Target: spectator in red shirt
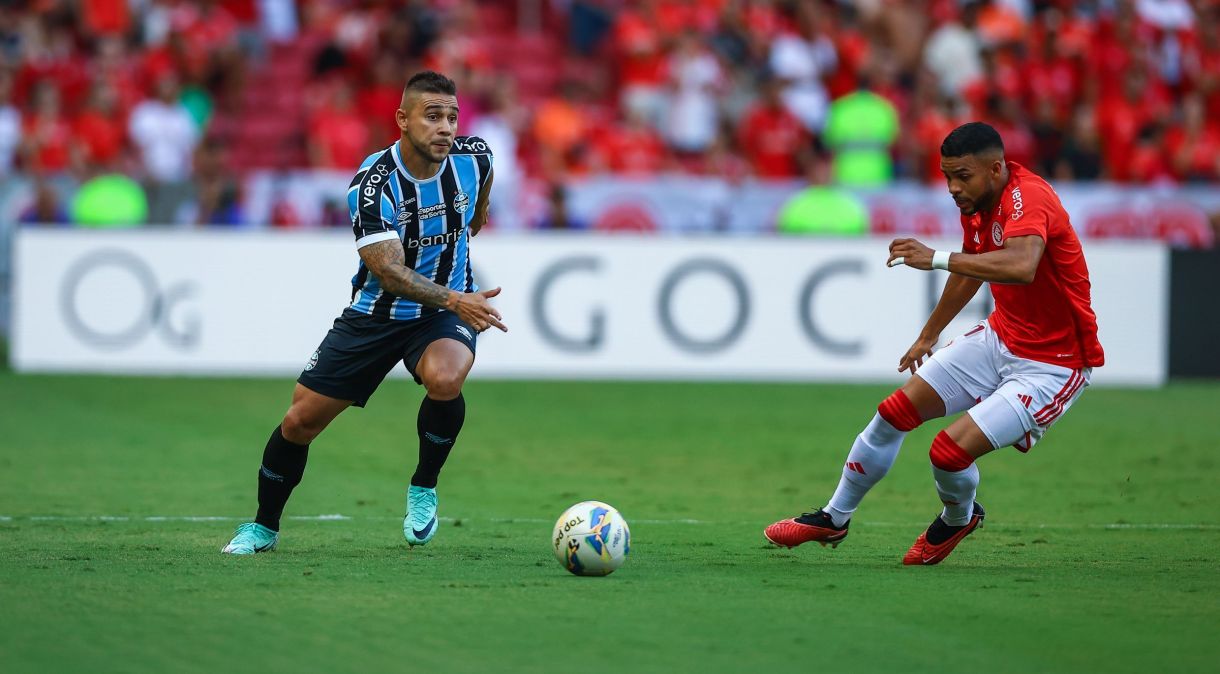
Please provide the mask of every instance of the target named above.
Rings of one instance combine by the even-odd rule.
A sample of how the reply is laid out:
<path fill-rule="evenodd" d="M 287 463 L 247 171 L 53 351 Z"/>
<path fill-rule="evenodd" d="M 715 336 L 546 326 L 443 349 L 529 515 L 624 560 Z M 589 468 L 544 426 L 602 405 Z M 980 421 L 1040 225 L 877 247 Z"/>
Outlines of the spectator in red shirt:
<path fill-rule="evenodd" d="M 938 185 L 943 184 L 944 179 L 941 171 L 939 147 L 944 138 L 954 129 L 966 120 L 955 110 L 955 100 L 947 96 L 941 95 L 937 87 L 929 84 L 921 87 L 920 94 L 922 99 L 932 99 L 926 103 L 916 103 L 915 131 L 910 136 L 909 152 L 912 154 L 910 171 L 924 180 Z"/>
<path fill-rule="evenodd" d="M 1004 140 L 1005 156 L 1010 160 L 1025 166 L 1033 165 L 1036 154 L 1035 140 L 1016 99 L 996 96 L 990 99 L 988 116 L 992 125 Z"/>
<path fill-rule="evenodd" d="M 344 81 L 337 81 L 330 101 L 314 113 L 310 126 L 312 130 L 309 136 L 309 152 L 312 166 L 325 168 L 348 169 L 357 166 L 370 149 L 370 133 L 365 120 L 353 106 L 351 89 Z"/>
<path fill-rule="evenodd" d="M 1131 150 L 1127 177 L 1129 181 L 1141 183 L 1170 183 L 1175 180 L 1165 150 L 1165 135 L 1163 127 L 1157 123 L 1151 123 L 1141 129 Z"/>
<path fill-rule="evenodd" d="M 667 148 L 657 132 L 638 114 L 630 114 L 622 124 L 614 125 L 603 134 L 597 149 L 600 153 L 602 162 L 614 173 L 626 175 L 646 175 L 660 173 L 669 165 Z"/>
<path fill-rule="evenodd" d="M 369 84 L 361 89 L 357 95 L 357 106 L 360 110 L 373 111 L 384 111 L 397 109 L 402 96 L 403 86 L 402 72 L 396 57 L 385 52 L 376 58 L 373 68 L 373 79 Z M 381 115 L 381 118 L 372 120 L 370 131 L 375 145 L 388 145 L 398 139 L 401 133 L 393 115 Z M 463 108 L 463 118 L 468 116 Z"/>
<path fill-rule="evenodd" d="M 1069 114 L 1080 92 L 1078 64 L 1076 60 L 1067 54 L 1056 32 L 1052 30 L 1047 30 L 1042 40 L 1037 55 L 1020 70 L 1024 76 L 1018 79 L 1024 82 L 1026 99 L 1035 101 L 1035 106 L 1040 105 L 1042 101 L 1050 101 L 1054 106 L 1055 116 L 1065 116 Z"/>
<path fill-rule="evenodd" d="M 33 112 L 24 120 L 23 131 L 24 151 L 27 169 L 40 174 L 52 174 L 64 172 L 71 167 L 74 137 L 71 122 L 61 113 L 59 92 L 51 82 L 41 82 L 35 90 Z"/>
<path fill-rule="evenodd" d="M 128 0 L 80 0 L 81 22 L 90 35 L 124 35 L 130 27 L 131 19 Z"/>
<path fill-rule="evenodd" d="M 1182 181 L 1214 181 L 1220 178 L 1217 169 L 1220 156 L 1220 121 L 1206 117 L 1204 101 L 1200 95 L 1196 94 L 1186 97 L 1182 102 L 1182 122 L 1167 134 L 1166 143 L 1174 175 Z"/>
<path fill-rule="evenodd" d="M 126 142 L 126 123 L 118 108 L 116 91 L 103 84 L 98 84 L 92 89 L 86 108 L 75 118 L 74 129 L 82 154 L 83 161 L 89 168 L 104 171 L 114 170 L 120 159 Z"/>
<path fill-rule="evenodd" d="M 746 113 L 740 120 L 737 130 L 738 143 L 756 176 L 763 178 L 790 178 L 802 175 L 810 157 L 811 137 L 800 120 L 787 108 L 782 99 L 783 83 L 776 78 L 768 76 L 763 79 L 760 89 L 762 96 Z"/>
<path fill-rule="evenodd" d="M 656 27 L 655 11 L 650 3 L 638 3 L 643 6 L 621 12 L 614 27 L 614 42 L 619 70 L 620 103 L 624 110 L 641 115 L 652 124 L 658 125 L 665 106 L 664 86 L 665 82 L 665 66 L 660 34 Z"/>
<path fill-rule="evenodd" d="M 1165 113 L 1165 105 L 1158 95 L 1155 87 L 1150 86 L 1149 79 L 1140 68 L 1127 73 L 1124 80 L 1122 96 L 1102 100 L 1097 109 L 1097 126 L 1104 141 L 1103 152 L 1108 171 L 1113 179 L 1123 181 L 1131 179 L 1129 169 L 1135 144 L 1140 131 L 1151 124 L 1160 122 Z"/>

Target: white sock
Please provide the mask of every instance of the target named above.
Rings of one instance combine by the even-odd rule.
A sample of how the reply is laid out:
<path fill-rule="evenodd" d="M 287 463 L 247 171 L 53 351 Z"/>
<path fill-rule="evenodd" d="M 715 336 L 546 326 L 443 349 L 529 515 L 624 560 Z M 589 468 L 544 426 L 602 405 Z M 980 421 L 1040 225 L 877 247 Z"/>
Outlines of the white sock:
<path fill-rule="evenodd" d="M 938 493 L 945 505 L 941 517 L 945 524 L 953 526 L 963 526 L 969 523 L 973 510 L 973 504 L 980 478 L 979 470 L 975 462 L 965 469 L 957 472 L 949 472 L 933 466 L 933 472 Z"/>
<path fill-rule="evenodd" d="M 877 414 L 857 437 L 848 455 L 838 486 L 825 509 L 836 526 L 842 526 L 852 515 L 865 495 L 889 470 L 895 461 L 906 433 L 898 430 Z"/>

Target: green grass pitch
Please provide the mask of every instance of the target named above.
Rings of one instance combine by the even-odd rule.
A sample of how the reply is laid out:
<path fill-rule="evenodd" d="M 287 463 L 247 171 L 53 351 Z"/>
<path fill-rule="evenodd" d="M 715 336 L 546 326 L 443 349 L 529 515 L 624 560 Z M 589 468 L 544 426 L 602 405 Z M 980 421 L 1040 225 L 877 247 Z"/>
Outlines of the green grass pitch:
<path fill-rule="evenodd" d="M 256 467 L 264 441 L 287 405 L 291 381 L 32 376 L 0 372 L 0 672 L 474 671 L 1142 672 L 1214 672 L 1220 660 L 1220 384 L 1176 384 L 1161 390 L 1090 389 L 1029 456 L 1002 450 L 980 461 L 988 523 L 939 567 L 904 568 L 898 560 L 939 508 L 926 451 L 941 422 L 911 433 L 895 468 L 858 511 L 850 538 L 839 548 L 774 549 L 764 544 L 760 530 L 773 520 L 826 502 L 850 442 L 890 386 L 474 382 L 467 387 L 468 421 L 440 484 L 442 528 L 430 546 L 408 550 L 400 531 L 405 484 L 415 461 L 415 415 L 422 390 L 402 380 L 388 381 L 366 410 L 349 410 L 314 444 L 305 480 L 289 505 L 288 516 L 342 515 L 344 519 L 286 519 L 279 551 L 244 559 L 218 554 L 239 518 L 253 514 Z M 610 578 L 570 577 L 553 559 L 547 542 L 554 519 L 574 501 L 596 498 L 617 506 L 632 525 L 632 558 Z"/>

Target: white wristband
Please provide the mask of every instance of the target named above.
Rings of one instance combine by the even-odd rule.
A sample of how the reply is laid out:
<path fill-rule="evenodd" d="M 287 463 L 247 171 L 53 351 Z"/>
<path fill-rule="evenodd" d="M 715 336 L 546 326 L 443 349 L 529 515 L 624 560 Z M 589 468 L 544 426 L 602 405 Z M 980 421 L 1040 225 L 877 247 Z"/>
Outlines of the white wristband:
<path fill-rule="evenodd" d="M 934 251 L 931 264 L 933 269 L 948 270 L 951 253 L 950 251 Z"/>

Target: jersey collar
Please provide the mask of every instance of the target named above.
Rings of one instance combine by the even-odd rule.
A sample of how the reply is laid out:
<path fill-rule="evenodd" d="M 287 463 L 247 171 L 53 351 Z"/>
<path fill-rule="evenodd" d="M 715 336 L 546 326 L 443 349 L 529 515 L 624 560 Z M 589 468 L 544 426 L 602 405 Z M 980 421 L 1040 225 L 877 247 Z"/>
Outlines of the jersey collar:
<path fill-rule="evenodd" d="M 420 184 L 432 182 L 438 178 L 443 172 L 447 168 L 450 158 L 447 156 L 433 176 L 423 179 L 418 179 L 409 172 L 403 163 L 400 152 L 401 139 L 394 142 L 391 147 L 391 151 L 399 171 L 406 179 L 413 183 Z"/>

